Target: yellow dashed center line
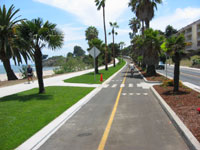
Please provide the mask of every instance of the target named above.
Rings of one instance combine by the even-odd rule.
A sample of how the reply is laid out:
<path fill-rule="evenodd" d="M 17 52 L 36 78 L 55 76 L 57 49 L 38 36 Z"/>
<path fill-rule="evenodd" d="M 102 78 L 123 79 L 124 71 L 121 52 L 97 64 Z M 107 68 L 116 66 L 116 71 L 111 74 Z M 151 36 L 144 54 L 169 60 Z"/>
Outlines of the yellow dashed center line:
<path fill-rule="evenodd" d="M 113 109 L 108 122 L 103 135 L 99 145 L 98 148 L 98 150 L 104 150 L 105 145 L 110 131 L 114 118 L 118 105 L 120 97 L 123 87 L 121 87 L 118 93 L 118 95 L 115 102 Z M 127 70 L 124 78 L 122 82 L 122 84 L 124 84 L 126 80 L 127 72 Z"/>

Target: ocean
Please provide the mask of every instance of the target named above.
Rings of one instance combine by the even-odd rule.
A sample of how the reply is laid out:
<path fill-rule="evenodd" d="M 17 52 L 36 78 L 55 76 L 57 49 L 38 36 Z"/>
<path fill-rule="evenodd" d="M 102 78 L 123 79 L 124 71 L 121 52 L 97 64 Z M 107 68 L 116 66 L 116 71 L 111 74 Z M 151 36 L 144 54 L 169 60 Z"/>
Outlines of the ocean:
<path fill-rule="evenodd" d="M 11 67 L 15 73 L 19 73 L 21 68 L 22 68 L 23 65 L 18 66 L 12 65 L 11 66 Z M 6 72 L 3 65 L 0 65 L 0 74 L 6 74 Z M 57 67 L 43 67 L 43 71 L 52 70 Z M 34 65 L 31 65 L 33 69 L 33 71 L 37 71 L 36 70 Z"/>

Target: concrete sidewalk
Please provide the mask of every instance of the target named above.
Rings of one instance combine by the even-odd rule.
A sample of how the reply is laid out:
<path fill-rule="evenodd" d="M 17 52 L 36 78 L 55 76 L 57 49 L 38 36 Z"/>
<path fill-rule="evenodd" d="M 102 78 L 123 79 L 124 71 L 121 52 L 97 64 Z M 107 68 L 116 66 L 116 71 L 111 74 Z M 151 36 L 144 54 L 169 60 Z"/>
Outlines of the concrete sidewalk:
<path fill-rule="evenodd" d="M 64 81 L 62 80 L 68 79 L 73 77 L 78 76 L 89 73 L 94 71 L 94 69 L 91 69 L 87 70 L 71 73 L 66 74 L 53 77 L 47 78 L 43 80 L 44 82 L 44 86 L 68 86 L 85 87 L 97 87 L 101 85 L 95 84 L 84 84 L 68 83 L 64 83 Z M 18 93 L 24 91 L 39 87 L 38 86 L 38 82 L 37 80 L 33 82 L 35 83 L 28 84 L 27 82 L 10 86 L 4 87 L 0 87 L 0 97 L 2 97 Z M 113 64 L 111 64 L 107 66 L 112 68 Z M 104 66 L 100 67 L 98 68 L 100 69 L 104 69 Z M 116 60 L 116 64 L 117 63 L 120 61 Z"/>

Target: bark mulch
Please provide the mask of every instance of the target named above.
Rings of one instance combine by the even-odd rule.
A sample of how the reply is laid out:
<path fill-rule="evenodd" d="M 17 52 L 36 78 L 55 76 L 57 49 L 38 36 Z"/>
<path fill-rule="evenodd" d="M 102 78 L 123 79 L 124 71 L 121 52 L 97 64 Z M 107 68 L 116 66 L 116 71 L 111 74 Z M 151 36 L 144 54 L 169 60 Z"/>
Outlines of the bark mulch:
<path fill-rule="evenodd" d="M 155 89 L 166 102 L 173 110 L 179 117 L 187 127 L 193 134 L 197 139 L 200 143 L 200 114 L 197 110 L 200 106 L 200 93 L 197 92 L 187 87 L 183 86 L 179 87 L 179 91 L 178 93 L 174 93 L 173 90 L 173 86 L 169 86 L 165 87 L 160 85 L 155 85 L 154 87 Z M 166 78 L 158 74 L 156 76 L 150 77 L 146 76 L 146 75 L 143 70 L 141 72 L 146 79 L 150 81 L 162 81 L 166 79 Z"/>

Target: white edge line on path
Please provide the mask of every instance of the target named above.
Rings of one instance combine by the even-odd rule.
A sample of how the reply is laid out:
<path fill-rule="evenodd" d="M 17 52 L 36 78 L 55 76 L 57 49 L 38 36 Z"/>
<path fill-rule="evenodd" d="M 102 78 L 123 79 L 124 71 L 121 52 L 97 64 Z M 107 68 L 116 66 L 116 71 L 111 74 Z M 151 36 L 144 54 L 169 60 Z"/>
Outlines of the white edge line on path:
<path fill-rule="evenodd" d="M 151 89 L 151 90 L 156 97 L 159 102 L 161 106 L 167 114 L 170 119 L 173 123 L 174 125 L 185 140 L 187 144 L 191 150 L 200 150 L 200 143 L 198 141 L 190 131 L 184 124 L 176 114 L 170 107 L 157 92 L 152 86 Z"/>
<path fill-rule="evenodd" d="M 32 136 L 19 146 L 15 149 L 18 150 L 36 150 L 46 142 L 50 136 L 54 134 L 65 122 L 69 119 L 83 106 L 88 102 L 102 89 L 104 85 L 111 81 L 120 71 L 126 67 L 127 63 L 126 61 L 126 64 L 118 71 L 109 78 L 100 86 L 96 88 L 91 92 L 68 109 L 43 128 Z"/>

